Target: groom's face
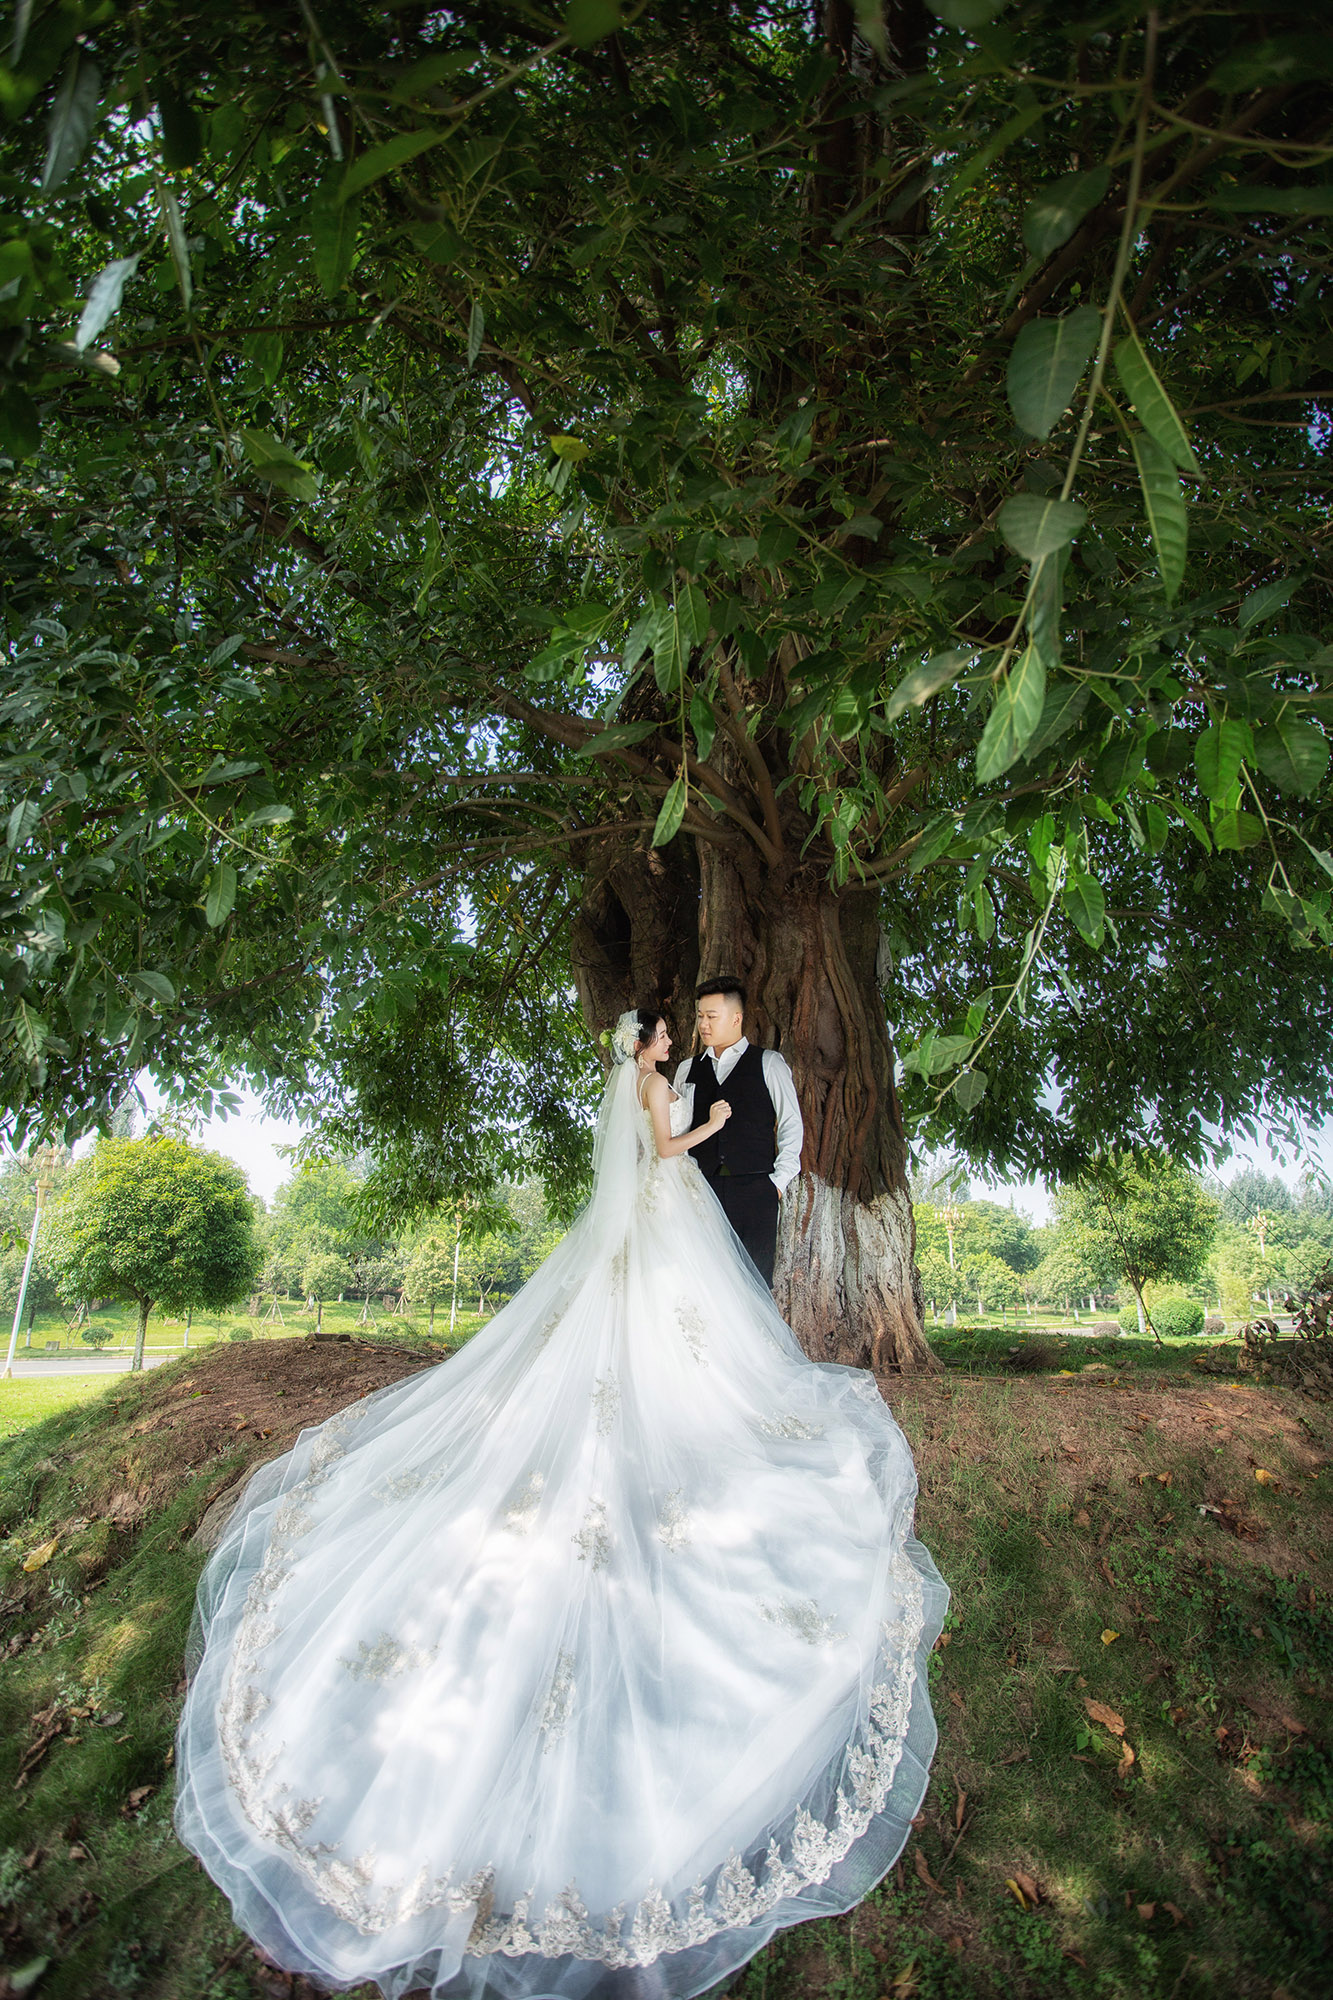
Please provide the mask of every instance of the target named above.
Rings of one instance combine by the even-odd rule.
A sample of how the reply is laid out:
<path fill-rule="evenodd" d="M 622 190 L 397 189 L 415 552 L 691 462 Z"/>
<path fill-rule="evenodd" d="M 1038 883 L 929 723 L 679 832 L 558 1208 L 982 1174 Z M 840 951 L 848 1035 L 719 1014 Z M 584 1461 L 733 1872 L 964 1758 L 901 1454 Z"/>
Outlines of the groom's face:
<path fill-rule="evenodd" d="M 697 1029 L 701 1043 L 708 1048 L 727 1047 L 739 1040 L 742 1032 L 743 1014 L 741 1008 L 728 995 L 708 994 L 697 1002 Z"/>

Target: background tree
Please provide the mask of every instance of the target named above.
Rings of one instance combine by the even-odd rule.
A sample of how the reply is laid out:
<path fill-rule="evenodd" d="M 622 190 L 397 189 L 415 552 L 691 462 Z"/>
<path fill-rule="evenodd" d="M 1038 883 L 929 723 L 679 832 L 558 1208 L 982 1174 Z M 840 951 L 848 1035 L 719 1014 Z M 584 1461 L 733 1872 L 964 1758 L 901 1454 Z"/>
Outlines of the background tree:
<path fill-rule="evenodd" d="M 88 1157 L 71 1166 L 52 1211 L 48 1254 L 65 1297 L 76 1300 L 106 1297 L 129 1298 L 138 1305 L 138 1322 L 131 1369 L 142 1369 L 148 1315 L 156 1303 L 172 1314 L 203 1309 L 222 1311 L 239 1301 L 253 1286 L 262 1258 L 254 1231 L 254 1211 L 243 1173 L 230 1160 L 179 1140 L 156 1135 L 138 1139 L 102 1139 Z"/>
<path fill-rule="evenodd" d="M 537 1169 L 567 1203 L 585 1163 L 595 1029 L 633 998 L 659 1000 L 682 1040 L 696 974 L 735 968 L 752 987 L 751 1031 L 790 1055 L 808 1126 L 802 1183 L 785 1206 L 779 1300 L 812 1355 L 891 1367 L 925 1359 L 906 1172 L 908 1130 L 999 1170 L 1070 1177 L 1108 1149 L 1141 1142 L 1193 1160 L 1244 1118 L 1319 1119 L 1333 1107 L 1326 531 L 1328 51 L 1298 6 L 1068 8 L 906 0 L 572 7 L 560 31 L 519 5 L 185 11 L 35 2 L 11 48 L 3 104 L 10 203 L 0 245 L 0 447 L 12 462 L 0 543 L 6 613 L 3 1077 L 16 1133 L 99 1121 L 144 1065 L 202 1102 L 241 1069 L 350 1150 L 373 1143 L 380 1213 L 456 1201 Z"/>
<path fill-rule="evenodd" d="M 1128 1282 L 1137 1303 L 1140 1333 L 1150 1321 L 1150 1308 L 1145 1309 L 1144 1287 L 1152 1282 L 1192 1282 L 1200 1277 L 1213 1242 L 1218 1210 L 1196 1175 L 1172 1160 L 1123 1157 L 1105 1159 L 1084 1182 L 1058 1189 L 1053 1202 L 1060 1235 L 1087 1266 L 1112 1284 L 1121 1276 Z"/>
<path fill-rule="evenodd" d="M 456 1281 L 455 1244 L 431 1233 L 419 1241 L 413 1251 L 406 1268 L 405 1282 L 408 1295 L 411 1302 L 427 1305 L 429 1312 L 429 1332 L 433 1338 L 436 1306 L 444 1298 L 453 1296 Z"/>
<path fill-rule="evenodd" d="M 302 1269 L 302 1286 L 306 1296 L 315 1300 L 317 1308 L 317 1327 L 322 1326 L 322 1308 L 324 1303 L 341 1297 L 352 1281 L 352 1271 L 346 1259 L 329 1250 L 315 1250 L 308 1257 Z"/>

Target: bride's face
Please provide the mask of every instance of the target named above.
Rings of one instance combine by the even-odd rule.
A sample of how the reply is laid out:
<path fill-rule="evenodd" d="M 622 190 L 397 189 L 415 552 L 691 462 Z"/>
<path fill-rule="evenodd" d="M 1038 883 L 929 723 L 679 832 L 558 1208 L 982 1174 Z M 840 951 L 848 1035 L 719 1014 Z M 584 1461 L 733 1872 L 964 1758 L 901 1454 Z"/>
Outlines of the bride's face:
<path fill-rule="evenodd" d="M 670 1053 L 671 1043 L 666 1024 L 664 1019 L 659 1019 L 656 1032 L 652 1041 L 641 1045 L 638 1052 L 639 1061 L 656 1064 L 666 1060 Z"/>

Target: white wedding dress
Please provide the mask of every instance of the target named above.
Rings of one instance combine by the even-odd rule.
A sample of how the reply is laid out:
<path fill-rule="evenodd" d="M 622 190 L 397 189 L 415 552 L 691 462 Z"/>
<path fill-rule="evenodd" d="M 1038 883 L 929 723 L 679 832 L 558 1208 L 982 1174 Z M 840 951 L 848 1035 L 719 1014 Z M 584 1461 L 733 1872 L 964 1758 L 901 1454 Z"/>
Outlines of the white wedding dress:
<path fill-rule="evenodd" d="M 658 1159 L 631 1062 L 612 1073 L 599 1122 L 593 1200 L 533 1278 L 457 1355 L 343 1409 L 253 1476 L 201 1579 L 177 1752 L 176 1829 L 230 1899 L 237 1920 L 277 1963 L 332 1989 L 375 1980 L 389 2000 L 421 1991 L 468 2000 L 686 2000 L 740 1967 L 782 1926 L 848 1909 L 893 1865 L 923 1796 L 935 1739 L 925 1668 L 949 1595 L 912 1528 L 916 1483 L 910 1453 L 870 1374 L 806 1359 L 691 1158 Z M 689 1127 L 688 1099 L 672 1103 L 672 1131 Z"/>

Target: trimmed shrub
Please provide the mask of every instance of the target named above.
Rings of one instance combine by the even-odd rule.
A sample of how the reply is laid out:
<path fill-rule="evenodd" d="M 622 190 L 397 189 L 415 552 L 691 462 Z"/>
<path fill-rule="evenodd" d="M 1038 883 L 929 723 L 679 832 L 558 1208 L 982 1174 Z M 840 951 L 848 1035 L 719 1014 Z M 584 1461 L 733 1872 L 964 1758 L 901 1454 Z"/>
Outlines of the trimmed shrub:
<path fill-rule="evenodd" d="M 1151 1304 L 1149 1310 L 1152 1323 L 1161 1338 L 1179 1338 L 1196 1336 L 1204 1331 L 1205 1309 L 1200 1302 L 1183 1297 L 1161 1299 Z M 1119 1325 L 1124 1332 L 1137 1332 L 1138 1320 L 1136 1305 L 1132 1302 L 1119 1314 Z"/>

